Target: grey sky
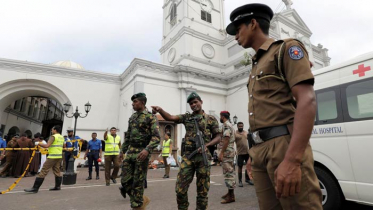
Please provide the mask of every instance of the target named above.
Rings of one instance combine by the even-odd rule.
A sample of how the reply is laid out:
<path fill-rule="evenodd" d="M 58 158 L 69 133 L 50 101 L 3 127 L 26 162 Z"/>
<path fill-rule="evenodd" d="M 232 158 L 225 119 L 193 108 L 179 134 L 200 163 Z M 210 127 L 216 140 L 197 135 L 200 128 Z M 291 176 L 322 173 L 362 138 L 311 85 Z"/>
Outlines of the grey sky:
<path fill-rule="evenodd" d="M 161 46 L 162 28 L 162 8 L 163 0 L 107 0 L 103 1 L 91 0 L 41 0 L 35 1 L 13 0 L 2 0 L 0 10 L 0 57 L 19 60 L 25 60 L 43 63 L 50 63 L 60 60 L 71 60 L 81 64 L 87 69 L 116 73 L 122 73 L 134 57 L 160 62 L 159 50 Z M 330 63 L 334 64 L 367 52 L 373 51 L 373 29 L 372 25 L 373 17 L 373 0 L 293 0 L 293 7 L 305 22 L 313 33 L 311 40 L 314 45 L 320 43 L 329 50 L 329 55 L 332 59 Z M 243 4 L 258 2 L 249 0 L 225 0 L 226 12 L 226 24 L 228 24 L 228 16 L 233 9 Z M 262 0 L 261 3 L 268 4 L 274 11 L 282 0 Z"/>

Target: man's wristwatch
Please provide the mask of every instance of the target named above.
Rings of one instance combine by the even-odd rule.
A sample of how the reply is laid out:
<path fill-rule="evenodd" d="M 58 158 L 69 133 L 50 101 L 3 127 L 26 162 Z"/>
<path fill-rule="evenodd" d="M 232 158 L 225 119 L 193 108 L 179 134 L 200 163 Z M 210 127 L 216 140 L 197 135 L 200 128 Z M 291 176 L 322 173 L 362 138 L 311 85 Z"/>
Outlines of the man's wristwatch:
<path fill-rule="evenodd" d="M 147 147 L 145 147 L 145 150 L 149 152 L 147 153 L 150 153 L 150 149 Z"/>

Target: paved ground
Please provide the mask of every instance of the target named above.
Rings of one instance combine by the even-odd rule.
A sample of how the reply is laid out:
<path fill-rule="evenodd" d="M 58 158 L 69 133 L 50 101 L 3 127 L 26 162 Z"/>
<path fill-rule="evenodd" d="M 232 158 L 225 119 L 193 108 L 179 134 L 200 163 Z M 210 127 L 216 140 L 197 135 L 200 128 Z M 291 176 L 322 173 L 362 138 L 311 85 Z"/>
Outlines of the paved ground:
<path fill-rule="evenodd" d="M 52 172 L 48 175 L 38 194 L 26 194 L 22 189 L 31 187 L 34 181 L 35 177 L 24 177 L 14 190 L 4 195 L 0 195 L 0 201 L 1 209 L 51 209 L 53 206 L 53 210 L 64 209 L 78 210 L 91 209 L 99 210 L 102 209 L 130 209 L 129 204 L 129 199 L 123 199 L 118 191 L 119 184 L 113 184 L 109 187 L 105 186 L 104 175 L 103 170 L 100 173 L 101 180 L 97 180 L 86 181 L 87 173 L 87 169 L 78 168 L 78 172 L 77 185 L 63 186 L 62 191 L 52 192 L 48 191 L 48 188 L 53 186 L 54 182 L 54 178 Z M 236 198 L 236 202 L 231 204 L 224 205 L 220 204 L 220 198 L 227 190 L 223 181 L 221 168 L 218 166 L 212 166 L 211 186 L 209 196 L 209 209 L 220 210 L 259 210 L 254 188 L 255 187 L 245 184 L 243 188 L 238 188 L 235 190 Z M 148 175 L 148 189 L 146 189 L 145 194 L 150 197 L 151 201 L 148 210 L 173 210 L 177 209 L 176 200 L 174 189 L 176 179 L 177 169 L 171 169 L 171 179 L 162 179 L 165 169 L 149 170 Z M 195 209 L 196 193 L 195 180 L 191 185 L 189 192 L 190 209 Z M 13 178 L 0 179 L 0 191 L 5 190 L 17 179 Z M 371 208 L 353 203 L 347 203 L 345 209 L 371 209 Z"/>

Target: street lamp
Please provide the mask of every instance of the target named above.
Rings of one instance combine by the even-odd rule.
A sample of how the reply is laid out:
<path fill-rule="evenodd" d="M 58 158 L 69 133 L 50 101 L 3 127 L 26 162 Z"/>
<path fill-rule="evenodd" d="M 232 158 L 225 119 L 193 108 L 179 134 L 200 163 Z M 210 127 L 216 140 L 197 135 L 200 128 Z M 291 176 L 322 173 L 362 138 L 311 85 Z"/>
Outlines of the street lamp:
<path fill-rule="evenodd" d="M 233 118 L 234 125 L 237 124 L 238 118 L 235 114 L 235 116 Z"/>
<path fill-rule="evenodd" d="M 88 102 L 85 105 L 85 110 L 86 114 L 83 116 L 80 112 L 79 114 L 78 106 L 76 106 L 76 108 L 75 113 L 74 113 L 70 116 L 68 115 L 71 105 L 68 101 L 64 104 L 64 108 L 65 116 L 68 118 L 75 118 L 75 121 L 73 133 L 73 140 L 75 140 L 76 132 L 77 119 L 79 118 L 83 118 L 87 117 L 92 105 Z M 64 185 L 68 185 L 75 184 L 76 182 L 76 174 L 74 171 L 74 162 L 75 160 L 72 155 L 69 160 L 68 159 L 69 163 L 66 173 L 64 175 L 63 179 L 63 183 Z M 78 148 L 74 147 L 74 154 L 76 157 L 77 153 L 77 149 Z"/>

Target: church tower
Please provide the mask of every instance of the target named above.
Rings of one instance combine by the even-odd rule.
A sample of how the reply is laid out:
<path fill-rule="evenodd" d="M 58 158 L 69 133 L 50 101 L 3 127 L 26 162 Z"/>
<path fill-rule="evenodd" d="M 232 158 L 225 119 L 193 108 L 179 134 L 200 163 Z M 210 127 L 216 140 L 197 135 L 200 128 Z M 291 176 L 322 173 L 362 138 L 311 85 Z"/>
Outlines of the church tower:
<path fill-rule="evenodd" d="M 224 15 L 224 0 L 164 0 L 163 11 L 163 35 L 162 46 L 160 50 L 163 63 L 169 65 L 182 65 L 196 67 L 208 71 L 216 71 L 223 62 L 225 55 L 222 55 L 224 47 L 224 40 L 226 39 Z"/>

